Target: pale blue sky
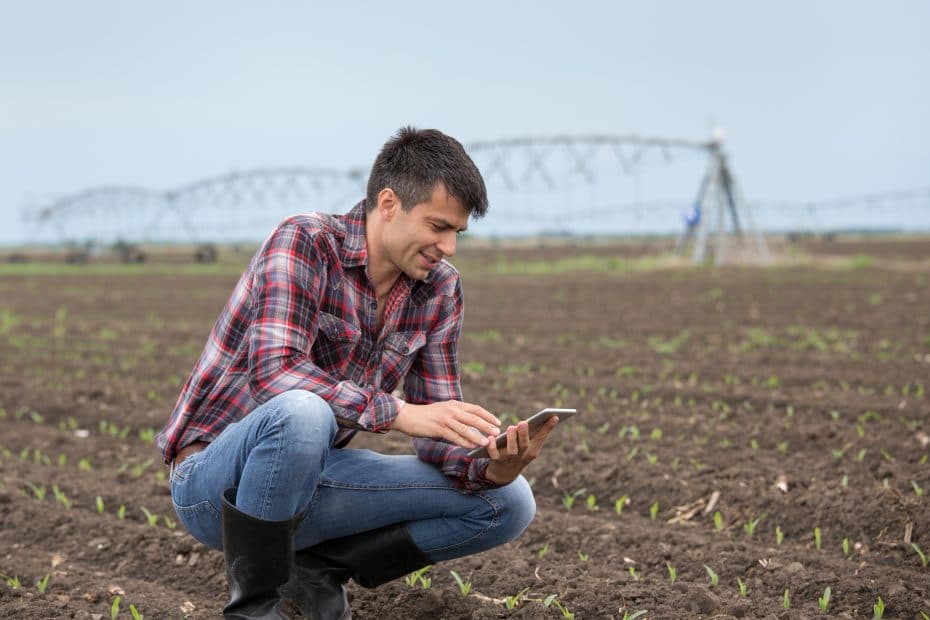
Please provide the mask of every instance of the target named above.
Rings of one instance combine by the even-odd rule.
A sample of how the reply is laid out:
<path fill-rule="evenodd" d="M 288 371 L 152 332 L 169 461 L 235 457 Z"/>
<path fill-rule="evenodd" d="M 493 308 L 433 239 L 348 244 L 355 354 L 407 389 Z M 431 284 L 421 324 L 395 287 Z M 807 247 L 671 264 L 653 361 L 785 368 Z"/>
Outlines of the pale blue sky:
<path fill-rule="evenodd" d="M 747 195 L 759 199 L 809 200 L 930 185 L 930 2 L 799 1 L 756 3 L 735 1 L 581 2 L 340 2 L 179 2 L 0 0 L 0 243 L 18 241 L 26 232 L 19 216 L 24 206 L 97 184 L 114 183 L 168 188 L 228 170 L 279 165 L 368 166 L 385 138 L 403 124 L 438 127 L 465 142 L 516 136 L 593 132 L 707 138 L 713 122 L 725 128 L 726 146 Z"/>

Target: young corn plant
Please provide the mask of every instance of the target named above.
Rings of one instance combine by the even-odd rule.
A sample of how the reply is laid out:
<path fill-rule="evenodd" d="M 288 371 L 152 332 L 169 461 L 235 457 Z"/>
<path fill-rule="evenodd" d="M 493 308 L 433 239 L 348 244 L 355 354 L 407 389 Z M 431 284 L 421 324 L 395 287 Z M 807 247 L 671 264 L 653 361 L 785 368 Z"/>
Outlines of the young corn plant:
<path fill-rule="evenodd" d="M 674 584 L 677 579 L 677 572 L 676 568 L 667 562 L 667 568 L 669 576 L 670 583 Z"/>
<path fill-rule="evenodd" d="M 822 546 L 822 536 L 821 531 L 819 527 L 814 527 L 814 535 L 815 549 L 820 550 Z"/>
<path fill-rule="evenodd" d="M 828 609 L 830 601 L 831 595 L 831 587 L 826 587 L 822 596 L 818 600 L 819 607 L 822 613 L 826 613 Z"/>
<path fill-rule="evenodd" d="M 46 495 L 46 488 L 43 486 L 37 486 L 27 482 L 26 484 L 30 489 L 33 493 L 37 501 L 43 502 Z"/>
<path fill-rule="evenodd" d="M 19 589 L 22 584 L 18 576 L 10 576 L 0 572 L 0 577 L 13 589 Z"/>
<path fill-rule="evenodd" d="M 737 577 L 737 582 L 740 596 L 745 597 L 747 596 L 748 592 L 747 584 L 740 579 L 742 578 Z"/>
<path fill-rule="evenodd" d="M 53 485 L 52 488 L 53 494 L 56 500 L 64 506 L 66 510 L 70 510 L 72 503 L 63 492 L 59 489 L 57 485 Z"/>
<path fill-rule="evenodd" d="M 624 611 L 624 616 L 623 614 L 622 620 L 634 620 L 648 613 L 648 610 L 642 609 L 634 612 Z"/>
<path fill-rule="evenodd" d="M 791 606 L 791 601 L 789 589 L 787 589 L 784 591 L 782 604 L 784 609 L 788 610 Z"/>
<path fill-rule="evenodd" d="M 405 577 L 405 583 L 410 587 L 415 587 L 418 583 L 421 584 L 423 589 L 429 589 L 432 580 L 424 577 L 425 574 L 432 566 L 427 566 L 412 572 Z"/>
<path fill-rule="evenodd" d="M 748 538 L 752 539 L 754 535 L 756 528 L 761 521 L 764 517 L 764 515 L 746 522 L 743 526 L 744 531 Z"/>
<path fill-rule="evenodd" d="M 517 593 L 513 595 L 509 595 L 504 598 L 504 604 L 506 609 L 512 610 L 518 606 L 525 598 L 526 594 L 529 590 L 529 587 L 527 587 Z"/>
<path fill-rule="evenodd" d="M 469 595 L 472 589 L 472 583 L 469 579 L 464 581 L 459 574 L 455 570 L 450 570 L 450 572 L 457 584 L 459 588 L 460 594 L 464 597 Z"/>
<path fill-rule="evenodd" d="M 130 612 L 132 616 L 133 620 L 144 620 L 144 615 L 138 611 L 134 604 L 130 604 Z"/>
<path fill-rule="evenodd" d="M 111 620 L 116 620 L 119 614 L 121 597 L 120 596 L 116 596 L 111 606 L 110 610 Z"/>
<path fill-rule="evenodd" d="M 126 506 L 121 504 L 117 510 L 117 518 L 121 520 L 125 519 L 126 511 Z"/>
<path fill-rule="evenodd" d="M 623 511 L 624 506 L 630 503 L 630 499 L 627 495 L 623 495 L 614 501 L 614 510 L 617 515 L 621 515 Z"/>
<path fill-rule="evenodd" d="M 548 540 L 537 552 L 538 558 L 542 559 L 549 551 L 550 544 Z"/>
<path fill-rule="evenodd" d="M 563 618 L 566 618 L 570 620 L 574 620 L 575 614 L 568 609 L 558 598 L 558 594 L 552 594 L 542 601 L 545 608 L 547 608 L 553 605 L 559 610 Z"/>
<path fill-rule="evenodd" d="M 784 534 L 780 527 L 781 526 L 776 526 L 776 544 L 780 546 L 782 543 L 784 538 Z"/>
<path fill-rule="evenodd" d="M 719 578 L 716 572 L 712 568 L 705 564 L 704 567 L 710 579 L 711 583 L 711 587 L 717 587 L 719 582 Z"/>
<path fill-rule="evenodd" d="M 714 526 L 715 530 L 719 532 L 723 531 L 723 521 L 721 512 L 718 510 L 714 512 L 713 518 Z"/>
<path fill-rule="evenodd" d="M 877 602 L 873 606 L 873 620 L 882 620 L 885 610 L 885 603 L 879 595 Z"/>
<path fill-rule="evenodd" d="M 598 510 L 596 498 L 594 494 L 589 494 L 586 498 L 585 502 L 587 510 L 594 511 Z"/>
<path fill-rule="evenodd" d="M 105 506 L 101 496 L 96 496 L 95 503 L 95 507 L 98 514 L 103 514 L 105 511 Z"/>
<path fill-rule="evenodd" d="M 575 491 L 571 493 L 563 492 L 562 503 L 569 512 L 571 510 L 577 498 L 585 493 L 586 493 L 586 489 L 582 488 Z"/>
<path fill-rule="evenodd" d="M 150 526 L 156 526 L 158 521 L 159 517 L 158 515 L 151 512 L 144 506 L 140 508 L 145 515 L 147 522 Z"/>
<path fill-rule="evenodd" d="M 656 520 L 659 510 L 659 502 L 655 502 L 650 505 L 650 519 L 654 521 Z"/>
<path fill-rule="evenodd" d="M 43 578 L 36 580 L 36 588 L 40 594 L 44 594 L 47 590 L 50 574 L 47 573 Z"/>

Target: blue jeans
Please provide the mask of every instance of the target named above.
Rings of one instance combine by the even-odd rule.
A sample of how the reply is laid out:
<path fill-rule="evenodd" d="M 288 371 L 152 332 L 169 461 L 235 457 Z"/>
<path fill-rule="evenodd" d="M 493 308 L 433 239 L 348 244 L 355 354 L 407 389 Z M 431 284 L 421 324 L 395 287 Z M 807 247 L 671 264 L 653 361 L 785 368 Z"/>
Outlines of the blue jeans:
<path fill-rule="evenodd" d="M 206 449 L 186 458 L 171 474 L 173 506 L 182 524 L 199 542 L 217 549 L 222 549 L 221 493 L 228 487 L 238 486 L 237 509 L 264 520 L 281 521 L 307 511 L 296 532 L 295 547 L 299 550 L 324 541 L 402 522 L 406 523 L 415 544 L 433 563 L 477 553 L 513 540 L 526 529 L 534 517 L 536 506 L 530 486 L 522 476 L 508 485 L 475 492 L 461 491 L 438 469 L 412 455 L 384 455 L 369 450 L 330 448 L 338 428 L 330 405 L 311 392 L 297 390 L 278 395 L 226 429 Z"/>

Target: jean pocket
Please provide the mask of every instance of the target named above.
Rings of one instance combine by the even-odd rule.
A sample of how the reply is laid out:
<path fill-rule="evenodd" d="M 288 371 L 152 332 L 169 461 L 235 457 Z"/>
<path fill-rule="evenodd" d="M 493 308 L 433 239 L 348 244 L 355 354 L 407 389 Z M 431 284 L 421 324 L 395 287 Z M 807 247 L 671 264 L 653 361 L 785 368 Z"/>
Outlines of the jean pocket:
<path fill-rule="evenodd" d="M 204 500 L 189 506 L 180 505 L 173 500 L 173 507 L 180 521 L 187 531 L 197 540 L 207 546 L 216 549 L 222 549 L 222 518 L 220 513 L 209 500 Z"/>

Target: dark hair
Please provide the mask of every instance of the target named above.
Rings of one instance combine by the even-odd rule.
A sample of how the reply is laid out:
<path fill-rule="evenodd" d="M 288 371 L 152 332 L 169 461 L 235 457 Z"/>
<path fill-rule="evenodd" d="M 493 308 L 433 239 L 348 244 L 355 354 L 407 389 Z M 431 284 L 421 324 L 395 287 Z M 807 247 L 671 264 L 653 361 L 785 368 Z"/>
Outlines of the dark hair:
<path fill-rule="evenodd" d="M 485 215 L 488 205 L 485 183 L 477 167 L 457 140 L 434 129 L 418 129 L 409 126 L 399 129 L 384 146 L 375 160 L 368 180 L 366 209 L 369 211 L 375 207 L 378 195 L 383 188 L 391 188 L 398 196 L 405 211 L 418 204 L 428 201 L 438 184 L 442 184 L 448 193 L 459 201 L 471 216 L 477 218 Z"/>

